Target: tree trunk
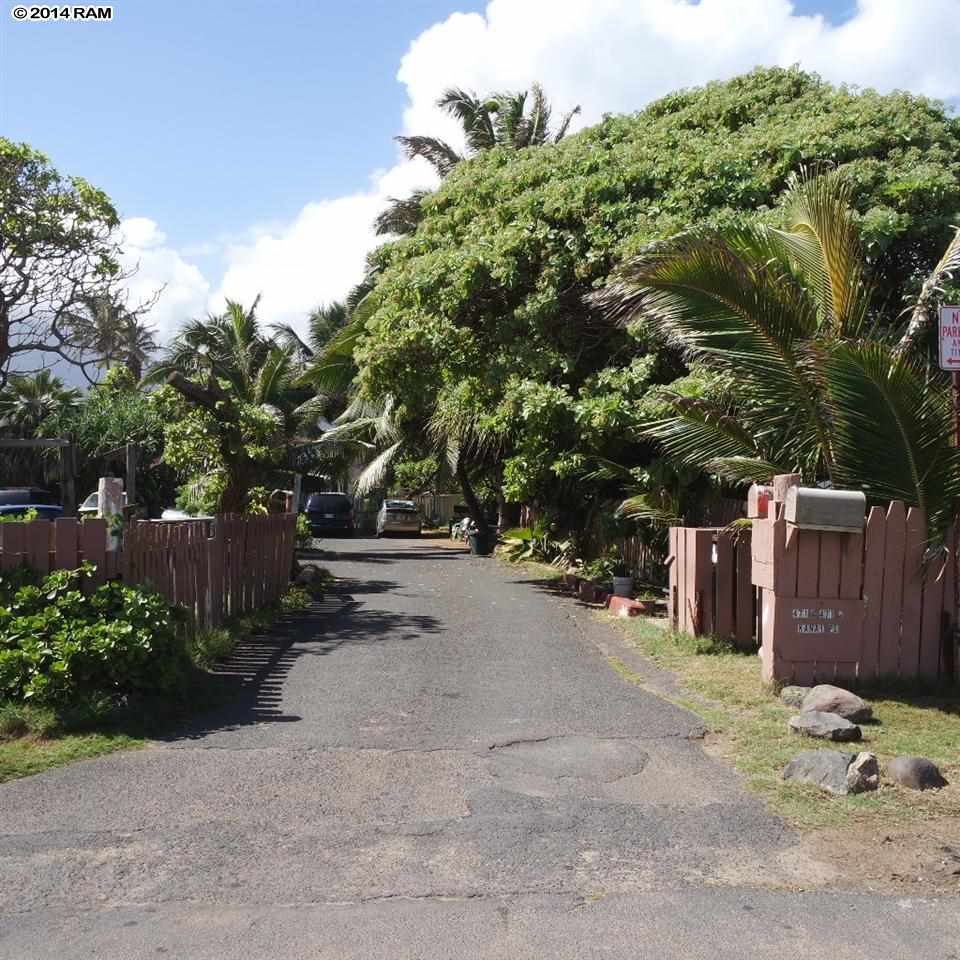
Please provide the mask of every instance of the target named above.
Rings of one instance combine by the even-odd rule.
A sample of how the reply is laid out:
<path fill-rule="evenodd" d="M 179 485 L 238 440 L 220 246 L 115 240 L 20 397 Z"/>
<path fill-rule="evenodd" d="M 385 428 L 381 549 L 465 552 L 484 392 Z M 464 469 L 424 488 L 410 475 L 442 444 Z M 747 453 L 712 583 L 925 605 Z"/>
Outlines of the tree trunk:
<path fill-rule="evenodd" d="M 469 511 L 469 515 L 476 525 L 479 531 L 483 536 L 487 536 L 491 530 L 481 509 L 474 492 L 466 468 L 458 461 L 455 475 Z"/>

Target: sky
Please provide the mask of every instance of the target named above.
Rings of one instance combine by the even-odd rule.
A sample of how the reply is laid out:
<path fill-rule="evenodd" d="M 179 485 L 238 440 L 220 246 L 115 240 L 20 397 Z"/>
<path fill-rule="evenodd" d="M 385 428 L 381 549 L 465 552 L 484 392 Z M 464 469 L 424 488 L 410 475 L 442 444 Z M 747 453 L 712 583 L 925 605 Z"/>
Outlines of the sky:
<path fill-rule="evenodd" d="M 907 89 L 960 104 L 960 74 L 951 63 L 960 43 L 960 0 L 492 0 L 484 2 L 445 0 L 117 0 L 111 22 L 18 22 L 11 17 L 12 0 L 0 0 L 0 134 L 42 150 L 61 172 L 84 177 L 107 192 L 118 208 L 127 265 L 138 269 L 129 284 L 132 305 L 164 287 L 150 318 L 164 341 L 187 319 L 222 309 L 225 296 L 248 303 L 259 293 L 263 320 L 303 327 L 311 308 L 341 297 L 361 278 L 366 253 L 379 242 L 370 225 L 388 198 L 434 182 L 427 166 L 402 158 L 392 137 L 413 131 L 458 140 L 458 130 L 433 105 L 442 89 L 454 85 L 483 92 L 542 84 L 558 113 L 580 104 L 575 129 L 598 121 L 605 112 L 632 112 L 671 90 L 729 77 L 758 66 L 799 64 L 831 80 L 888 90 Z"/>

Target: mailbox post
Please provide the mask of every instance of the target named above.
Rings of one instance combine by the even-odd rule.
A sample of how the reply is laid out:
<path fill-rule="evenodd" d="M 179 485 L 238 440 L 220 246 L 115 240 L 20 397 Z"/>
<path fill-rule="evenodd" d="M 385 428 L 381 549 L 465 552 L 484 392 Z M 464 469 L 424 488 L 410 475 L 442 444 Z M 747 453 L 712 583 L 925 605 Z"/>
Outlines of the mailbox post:
<path fill-rule="evenodd" d="M 766 505 L 762 487 L 749 498 L 753 523 L 752 546 L 752 579 L 759 592 L 762 673 L 765 680 L 805 683 L 856 675 L 863 630 L 864 609 L 861 597 L 863 532 L 866 502 L 863 493 L 802 487 L 798 475 L 785 475 L 774 478 L 772 503 Z"/>

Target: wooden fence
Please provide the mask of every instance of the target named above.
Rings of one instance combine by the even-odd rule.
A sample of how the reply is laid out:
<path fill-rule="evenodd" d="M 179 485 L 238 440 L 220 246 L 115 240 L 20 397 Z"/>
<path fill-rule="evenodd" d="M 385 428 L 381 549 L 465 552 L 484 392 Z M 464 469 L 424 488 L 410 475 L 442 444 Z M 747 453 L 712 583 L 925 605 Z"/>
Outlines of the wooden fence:
<path fill-rule="evenodd" d="M 668 612 L 674 629 L 697 636 L 707 634 L 733 639 L 740 649 L 750 649 L 756 646 L 756 622 L 753 586 L 751 580 L 751 539 L 748 530 L 736 537 L 723 528 L 692 528 L 670 527 L 667 563 L 669 574 Z"/>
<path fill-rule="evenodd" d="M 742 533 L 737 543 L 726 530 L 706 528 L 670 528 L 670 615 L 674 628 L 694 635 L 711 634 L 733 637 L 741 648 L 760 647 L 763 677 L 769 681 L 804 683 L 841 681 L 864 684 L 891 678 L 907 681 L 957 677 L 955 580 L 957 560 L 956 538 L 952 535 L 945 548 L 929 556 L 924 512 L 895 500 L 887 508 L 872 507 L 860 534 L 798 529 L 785 521 L 782 502 L 770 504 L 770 517 L 754 517 L 752 534 Z"/>
<path fill-rule="evenodd" d="M 39 521 L 0 524 L 0 569 L 10 569 L 24 562 L 43 574 L 58 569 L 73 569 L 86 560 L 96 565 L 95 584 L 120 577 L 127 584 L 149 584 L 170 602 L 187 608 L 199 626 L 212 627 L 231 617 L 258 610 L 279 600 L 289 583 L 295 546 L 296 517 L 292 513 L 260 516 L 221 516 L 209 521 L 171 522 L 132 521 L 123 525 L 122 549 L 108 549 L 107 524 L 103 519 Z"/>
<path fill-rule="evenodd" d="M 862 533 L 848 534 L 792 529 L 779 512 L 775 517 L 753 520 L 753 579 L 760 591 L 764 676 L 772 680 L 789 680 L 802 683 L 839 678 L 867 683 L 882 678 L 909 680 L 955 676 L 957 666 L 954 633 L 956 606 L 954 587 L 956 552 L 952 537 L 945 550 L 925 558 L 928 544 L 924 511 L 894 500 L 887 508 L 871 507 Z"/>

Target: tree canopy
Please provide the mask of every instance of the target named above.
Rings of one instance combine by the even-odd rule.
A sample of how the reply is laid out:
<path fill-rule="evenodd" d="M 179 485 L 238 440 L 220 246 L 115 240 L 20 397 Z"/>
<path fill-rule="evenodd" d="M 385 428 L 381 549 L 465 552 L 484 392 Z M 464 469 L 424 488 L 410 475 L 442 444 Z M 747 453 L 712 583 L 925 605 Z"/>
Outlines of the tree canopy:
<path fill-rule="evenodd" d="M 54 354 L 75 363 L 86 347 L 72 325 L 71 313 L 86 295 L 99 294 L 119 277 L 119 250 L 113 233 L 120 220 L 108 197 L 82 178 L 62 176 L 40 152 L 0 137 L 0 382 L 6 375 L 13 358 L 23 354 Z"/>
<path fill-rule="evenodd" d="M 757 222 L 783 226 L 789 217 L 781 202 L 789 176 L 803 165 L 841 170 L 849 182 L 853 224 L 860 238 L 877 315 L 896 317 L 950 242 L 960 206 L 960 125 L 937 102 L 902 92 L 887 95 L 832 86 L 799 69 L 760 69 L 735 79 L 669 95 L 632 116 L 614 116 L 561 142 L 528 149 L 492 149 L 455 166 L 437 192 L 425 198 L 416 233 L 381 247 L 374 257 L 377 277 L 370 320 L 356 350 L 361 392 L 368 397 L 394 396 L 397 420 L 415 435 L 449 402 L 474 409 L 480 430 L 500 439 L 502 480 L 511 499 L 582 498 L 584 484 L 566 485 L 592 457 L 641 464 L 651 460 L 650 443 L 632 428 L 653 386 L 676 382 L 679 390 L 700 388 L 680 357 L 639 324 L 627 330 L 590 306 L 588 295 L 607 281 L 615 265 L 658 241 L 695 227 L 726 228 Z"/>

